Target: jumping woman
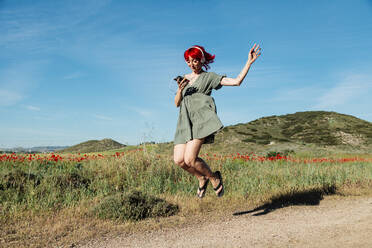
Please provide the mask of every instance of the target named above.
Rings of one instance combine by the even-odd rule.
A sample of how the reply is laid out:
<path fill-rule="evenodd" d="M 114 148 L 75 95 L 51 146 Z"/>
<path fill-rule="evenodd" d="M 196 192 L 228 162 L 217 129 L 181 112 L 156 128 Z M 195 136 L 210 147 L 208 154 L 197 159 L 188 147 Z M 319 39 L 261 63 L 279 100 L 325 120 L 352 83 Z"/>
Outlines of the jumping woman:
<path fill-rule="evenodd" d="M 175 135 L 174 144 L 174 162 L 189 173 L 197 177 L 199 184 L 197 195 L 200 199 L 204 197 L 209 181 L 211 181 L 216 195 L 220 198 L 224 193 L 224 188 L 221 173 L 218 171 L 212 172 L 210 168 L 202 158 L 198 157 L 202 144 L 209 144 L 214 142 L 214 134 L 224 127 L 218 117 L 214 100 L 210 95 L 213 89 L 217 90 L 224 86 L 240 86 L 248 72 L 251 66 L 261 54 L 261 48 L 255 44 L 250 50 L 248 55 L 248 59 L 244 67 L 240 73 L 236 78 L 230 78 L 211 72 L 206 72 L 210 68 L 209 64 L 213 62 L 215 55 L 208 54 L 202 46 L 193 46 L 185 51 L 184 56 L 186 62 L 192 73 L 177 78 L 178 88 L 175 98 L 175 105 L 180 108 L 178 122 Z"/>

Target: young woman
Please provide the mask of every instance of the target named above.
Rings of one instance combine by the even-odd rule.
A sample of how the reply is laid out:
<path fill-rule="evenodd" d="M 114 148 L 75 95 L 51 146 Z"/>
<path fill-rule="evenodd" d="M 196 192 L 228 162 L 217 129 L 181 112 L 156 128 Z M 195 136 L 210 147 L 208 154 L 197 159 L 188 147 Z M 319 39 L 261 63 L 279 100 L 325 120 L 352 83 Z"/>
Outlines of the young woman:
<path fill-rule="evenodd" d="M 211 72 L 206 72 L 209 68 L 209 64 L 213 62 L 215 55 L 208 54 L 202 46 L 193 46 L 185 51 L 184 56 L 186 62 L 192 72 L 177 80 L 178 86 L 178 90 L 175 97 L 175 105 L 180 108 L 178 122 L 174 142 L 174 162 L 185 170 L 198 178 L 199 184 L 197 195 L 200 198 L 204 197 L 208 183 L 211 181 L 216 195 L 220 198 L 224 193 L 224 187 L 220 171 L 212 172 L 209 166 L 198 155 L 202 144 L 214 143 L 214 134 L 223 127 L 221 122 L 217 115 L 214 99 L 210 96 L 213 89 L 217 90 L 224 86 L 240 86 L 248 72 L 252 64 L 261 54 L 261 48 L 255 44 L 250 50 L 248 55 L 248 59 L 244 67 L 240 73 L 236 78 L 230 78 Z"/>

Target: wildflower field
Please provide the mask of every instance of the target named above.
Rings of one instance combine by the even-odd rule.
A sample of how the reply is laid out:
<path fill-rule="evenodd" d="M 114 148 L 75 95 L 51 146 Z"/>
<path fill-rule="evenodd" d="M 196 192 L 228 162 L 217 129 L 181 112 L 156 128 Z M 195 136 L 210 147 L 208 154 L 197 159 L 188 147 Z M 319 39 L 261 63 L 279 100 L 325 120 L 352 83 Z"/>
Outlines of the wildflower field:
<path fill-rule="evenodd" d="M 47 242 L 62 244 L 89 237 L 94 231 L 82 233 L 82 229 L 93 223 L 107 226 L 110 222 L 113 226 L 152 217 L 183 216 L 212 210 L 221 211 L 243 205 L 254 207 L 281 197 L 288 199 L 293 195 L 305 192 L 321 192 L 321 194 L 369 194 L 372 183 L 372 155 L 337 155 L 325 157 L 318 157 L 292 154 L 285 156 L 278 153 L 263 156 L 252 153 L 219 154 L 202 152 L 201 156 L 213 170 L 221 170 L 224 179 L 225 193 L 223 199 L 216 198 L 211 186 L 207 189 L 207 196 L 202 200 L 197 199 L 196 194 L 198 181 L 174 164 L 171 155 L 157 152 L 150 149 L 135 149 L 123 152 L 80 154 L 0 154 L 0 210 L 1 216 L 0 245 L 28 246 L 30 240 L 38 240 L 35 244 L 42 246 Z"/>

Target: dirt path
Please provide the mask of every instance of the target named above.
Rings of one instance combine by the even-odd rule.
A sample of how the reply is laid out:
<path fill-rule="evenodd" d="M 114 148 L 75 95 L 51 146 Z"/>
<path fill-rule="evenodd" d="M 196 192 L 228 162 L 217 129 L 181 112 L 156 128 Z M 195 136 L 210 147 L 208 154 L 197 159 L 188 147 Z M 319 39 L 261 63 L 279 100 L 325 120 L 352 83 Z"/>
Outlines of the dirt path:
<path fill-rule="evenodd" d="M 190 226 L 182 228 L 162 230 L 146 233 L 136 234 L 129 236 L 118 237 L 114 239 L 103 241 L 93 241 L 85 246 L 90 248 L 101 247 L 205 247 L 338 247 L 372 247 L 372 197 L 353 197 L 351 198 L 327 198 L 321 201 L 319 205 L 313 206 L 293 206 L 277 209 L 268 213 L 246 211 L 240 210 L 237 215 L 230 213 L 216 221 L 197 226 Z"/>

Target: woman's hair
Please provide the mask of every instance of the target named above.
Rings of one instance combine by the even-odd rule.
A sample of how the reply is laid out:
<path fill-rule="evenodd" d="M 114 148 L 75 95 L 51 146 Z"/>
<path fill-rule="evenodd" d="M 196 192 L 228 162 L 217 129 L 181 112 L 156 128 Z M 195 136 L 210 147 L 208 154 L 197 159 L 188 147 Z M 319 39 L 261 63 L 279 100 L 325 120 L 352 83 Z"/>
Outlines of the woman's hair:
<path fill-rule="evenodd" d="M 188 60 L 190 56 L 195 59 L 197 59 L 201 61 L 203 67 L 207 70 L 210 68 L 209 64 L 214 62 L 215 55 L 211 55 L 211 54 L 205 51 L 204 47 L 197 45 L 195 45 L 185 51 L 184 56 L 184 57 L 186 61 Z"/>

